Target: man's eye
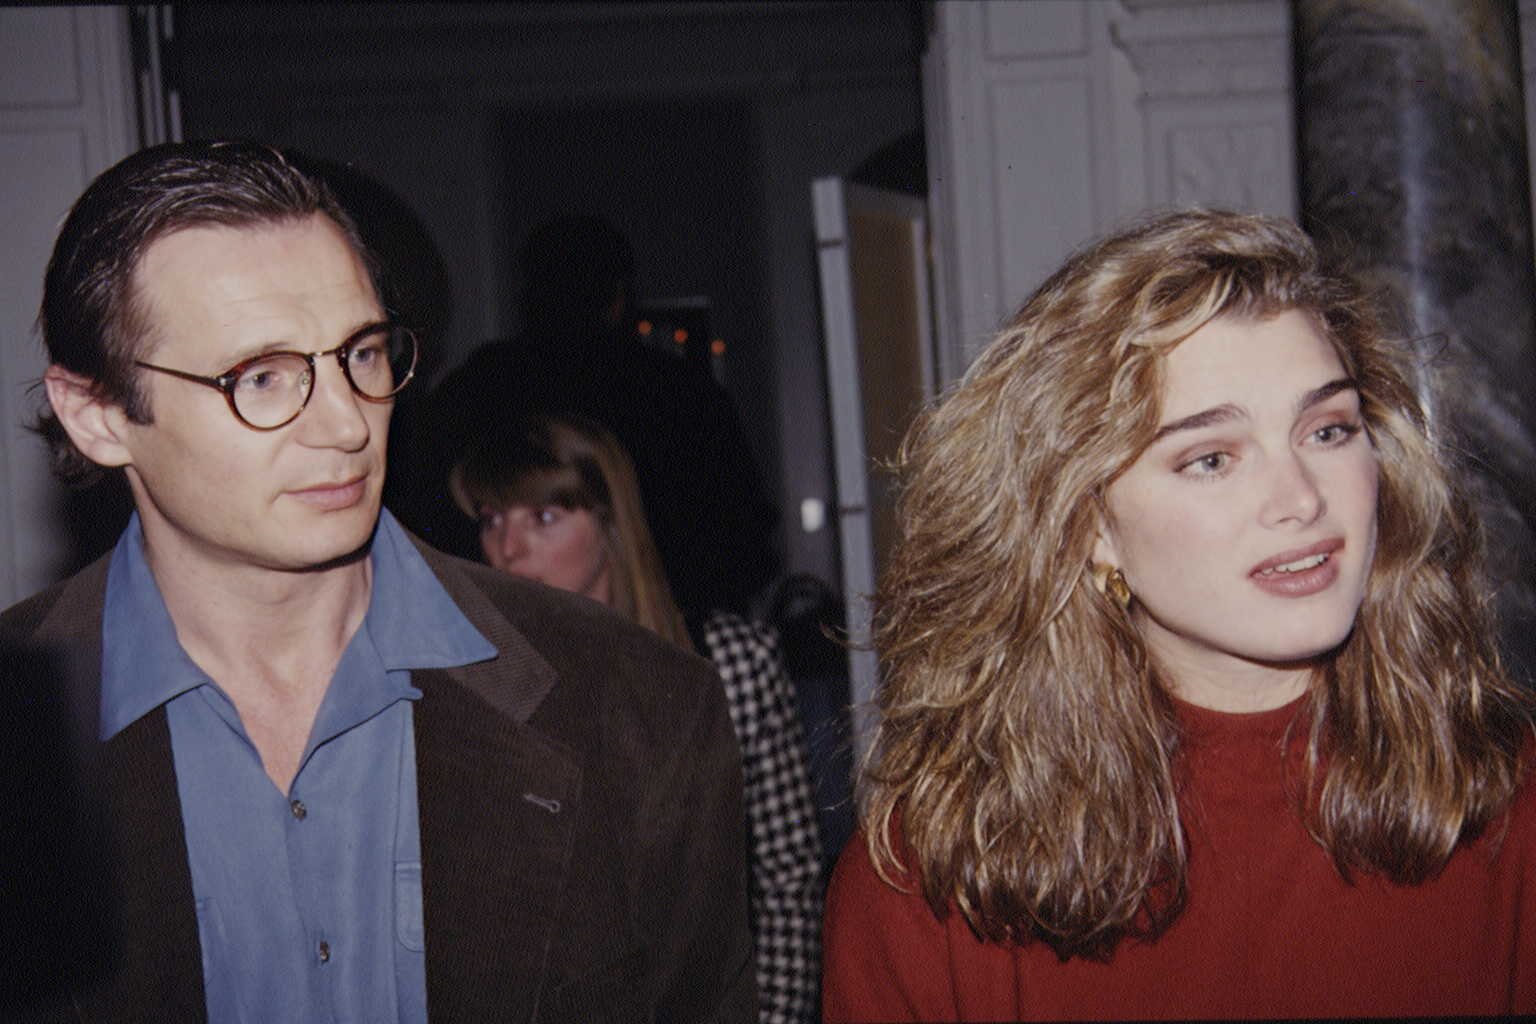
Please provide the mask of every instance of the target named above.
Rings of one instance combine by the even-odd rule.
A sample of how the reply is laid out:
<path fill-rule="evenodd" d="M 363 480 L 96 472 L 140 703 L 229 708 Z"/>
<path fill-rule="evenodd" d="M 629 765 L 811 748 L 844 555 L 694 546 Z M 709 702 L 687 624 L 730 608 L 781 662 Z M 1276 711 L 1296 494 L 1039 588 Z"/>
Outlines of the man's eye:
<path fill-rule="evenodd" d="M 259 366 L 248 369 L 238 379 L 236 387 L 248 393 L 262 392 L 280 389 L 292 375 L 279 367 L 267 366 Z"/>
<path fill-rule="evenodd" d="M 259 394 L 275 393 L 294 388 L 303 389 L 309 385 L 309 367 L 304 358 L 285 354 L 257 360 L 245 367 L 236 380 L 235 388 L 239 393 L 252 396 Z"/>
<path fill-rule="evenodd" d="M 349 350 L 348 357 L 350 365 L 354 368 L 368 368 L 385 361 L 385 353 L 383 344 L 380 340 L 370 339 L 361 343 Z"/>

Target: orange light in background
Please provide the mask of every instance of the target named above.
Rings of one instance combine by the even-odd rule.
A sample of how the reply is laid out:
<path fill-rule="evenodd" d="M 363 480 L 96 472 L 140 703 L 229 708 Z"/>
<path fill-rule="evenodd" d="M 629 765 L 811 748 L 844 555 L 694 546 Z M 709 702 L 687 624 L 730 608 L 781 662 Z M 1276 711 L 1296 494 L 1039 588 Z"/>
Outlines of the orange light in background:
<path fill-rule="evenodd" d="M 687 330 L 683 328 L 677 328 L 673 334 L 673 339 L 676 344 L 681 345 L 686 344 L 689 336 Z"/>
<path fill-rule="evenodd" d="M 712 355 L 716 357 L 723 356 L 726 350 L 726 346 L 723 340 L 719 338 L 714 338 L 710 344 L 710 351 Z"/>
<path fill-rule="evenodd" d="M 643 337 L 647 337 L 652 333 L 654 328 L 652 323 L 648 320 L 641 319 L 637 324 L 636 329 L 637 333 Z"/>

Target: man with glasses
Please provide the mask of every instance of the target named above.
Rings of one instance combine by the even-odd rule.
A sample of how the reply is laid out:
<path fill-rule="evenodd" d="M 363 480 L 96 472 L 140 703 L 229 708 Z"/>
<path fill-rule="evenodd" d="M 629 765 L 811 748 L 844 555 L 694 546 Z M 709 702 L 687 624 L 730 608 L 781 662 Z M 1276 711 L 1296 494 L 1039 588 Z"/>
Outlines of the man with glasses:
<path fill-rule="evenodd" d="M 0 616 L 1 691 L 60 708 L 78 742 L 55 752 L 60 800 L 59 911 L 67 941 L 49 977 L 0 1007 L 6 1015 L 192 1021 L 500 1020 L 745 1020 L 754 1017 L 736 750 L 713 670 L 588 603 L 437 554 L 408 535 L 380 505 L 392 399 L 413 380 L 418 341 L 384 309 L 357 228 L 324 187 L 271 148 L 248 143 L 187 143 L 145 149 L 106 172 L 89 187 L 66 219 L 47 272 L 40 325 L 50 358 L 40 427 L 66 480 L 122 473 L 137 511 L 110 556 Z"/>

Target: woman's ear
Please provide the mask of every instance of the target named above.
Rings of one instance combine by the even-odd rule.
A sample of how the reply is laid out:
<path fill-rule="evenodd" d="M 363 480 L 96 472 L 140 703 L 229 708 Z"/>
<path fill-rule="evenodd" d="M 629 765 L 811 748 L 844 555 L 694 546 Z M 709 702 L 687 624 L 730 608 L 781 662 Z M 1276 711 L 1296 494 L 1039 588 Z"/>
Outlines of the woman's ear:
<path fill-rule="evenodd" d="M 1090 566 L 1090 572 L 1098 589 L 1117 604 L 1122 611 L 1129 611 L 1132 594 L 1122 570 L 1114 529 L 1109 520 L 1107 512 L 1100 502 L 1097 515 L 1098 525 Z"/>
<path fill-rule="evenodd" d="M 1113 569 L 1121 565 L 1114 537 L 1114 531 L 1108 517 L 1107 511 L 1100 502 L 1096 511 L 1097 528 L 1092 557 L 1092 564 Z"/>
<path fill-rule="evenodd" d="M 99 394 L 91 379 L 68 370 L 53 363 L 45 371 L 43 380 L 47 397 L 57 418 L 81 454 L 94 463 L 106 467 L 124 466 L 131 462 L 131 454 L 123 439 L 128 418 L 120 406 Z"/>

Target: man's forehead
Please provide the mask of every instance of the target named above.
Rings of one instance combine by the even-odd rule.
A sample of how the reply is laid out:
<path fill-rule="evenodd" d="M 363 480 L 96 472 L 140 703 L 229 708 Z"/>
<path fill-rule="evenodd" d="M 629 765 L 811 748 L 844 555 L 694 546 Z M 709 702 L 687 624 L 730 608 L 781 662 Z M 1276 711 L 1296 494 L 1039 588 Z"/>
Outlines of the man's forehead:
<path fill-rule="evenodd" d="M 319 211 L 302 217 L 281 217 L 231 224 L 211 220 L 179 225 L 159 234 L 144 248 L 135 268 L 135 278 L 141 283 L 149 278 L 169 260 L 185 251 L 211 253 L 247 248 L 251 242 L 278 237 L 300 238 L 313 236 L 317 231 L 327 234 L 347 250 L 361 267 L 365 264 L 352 241 L 338 224 L 328 215 Z"/>
<path fill-rule="evenodd" d="M 222 317 L 236 321 L 302 309 L 312 313 L 334 312 L 338 315 L 381 316 L 381 308 L 368 268 L 344 231 L 326 214 L 316 213 L 304 218 L 289 218 L 238 225 L 197 222 L 165 233 L 147 247 L 134 270 L 131 285 L 146 328 L 162 327 L 194 317 Z"/>

